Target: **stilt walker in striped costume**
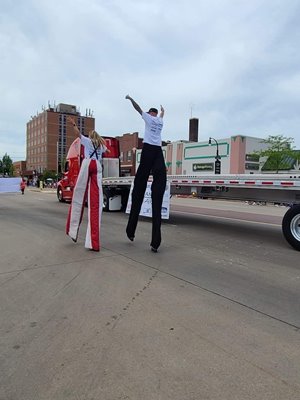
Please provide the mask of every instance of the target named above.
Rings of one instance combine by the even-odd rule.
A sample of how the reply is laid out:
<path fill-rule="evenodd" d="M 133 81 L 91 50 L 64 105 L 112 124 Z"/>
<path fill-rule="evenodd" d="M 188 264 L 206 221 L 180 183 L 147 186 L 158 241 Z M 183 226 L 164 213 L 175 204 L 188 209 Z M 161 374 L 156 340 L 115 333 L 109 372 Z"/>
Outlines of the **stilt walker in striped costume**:
<path fill-rule="evenodd" d="M 161 146 L 161 133 L 163 126 L 164 109 L 162 105 L 159 117 L 157 108 L 150 108 L 148 112 L 144 112 L 138 104 L 128 95 L 125 98 L 131 101 L 134 108 L 142 117 L 145 122 L 145 130 L 143 142 L 143 146 L 140 163 L 134 181 L 134 185 L 132 193 L 132 204 L 126 231 L 128 237 L 132 242 L 134 239 L 139 215 L 143 201 L 145 191 L 150 173 L 153 175 L 153 181 L 151 186 L 152 208 L 152 237 L 150 245 L 152 251 L 156 253 L 161 243 L 161 210 L 166 183 L 166 167 Z"/>
<path fill-rule="evenodd" d="M 105 144 L 105 140 L 95 131 L 91 131 L 88 137 L 81 134 L 73 118 L 68 117 L 68 120 L 72 123 L 74 128 L 80 137 L 84 150 L 84 156 L 74 190 L 68 216 L 66 228 L 66 232 L 72 239 L 75 243 L 77 241 L 79 228 L 81 223 L 86 199 L 88 200 L 88 223 L 85 242 L 85 247 L 95 251 L 100 251 L 100 233 L 102 209 L 103 204 L 102 193 L 102 167 L 101 162 L 103 153 L 109 151 Z"/>

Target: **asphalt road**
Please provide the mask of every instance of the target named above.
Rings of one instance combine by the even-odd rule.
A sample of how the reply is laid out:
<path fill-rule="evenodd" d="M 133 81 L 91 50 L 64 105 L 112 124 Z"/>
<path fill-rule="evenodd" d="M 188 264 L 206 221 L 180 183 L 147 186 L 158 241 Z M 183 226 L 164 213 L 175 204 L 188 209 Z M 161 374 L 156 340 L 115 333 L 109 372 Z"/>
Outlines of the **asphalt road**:
<path fill-rule="evenodd" d="M 249 206 L 245 204 L 187 199 L 172 199 L 170 220 L 163 223 L 163 243 L 157 255 L 149 250 L 151 223 L 145 218 L 140 220 L 135 241 L 130 243 L 124 234 L 127 216 L 119 212 L 102 214 L 102 250 L 98 254 L 84 249 L 85 221 L 82 226 L 78 243 L 74 244 L 64 233 L 68 204 L 58 203 L 53 193 L 26 190 L 26 194 L 4 194 L 0 196 L 0 237 L 1 255 L 0 280 L 0 400 L 48 400 L 77 399 L 83 400 L 150 399 L 195 400 L 300 399 L 300 272 L 299 253 L 290 247 L 282 236 L 280 222 L 285 209 L 280 207 Z"/>

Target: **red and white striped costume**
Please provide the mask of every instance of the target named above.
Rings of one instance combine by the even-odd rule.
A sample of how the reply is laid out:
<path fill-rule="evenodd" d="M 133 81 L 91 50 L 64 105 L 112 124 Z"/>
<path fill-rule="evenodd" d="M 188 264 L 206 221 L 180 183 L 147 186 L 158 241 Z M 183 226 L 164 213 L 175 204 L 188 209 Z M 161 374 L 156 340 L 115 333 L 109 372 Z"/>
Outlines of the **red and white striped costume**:
<path fill-rule="evenodd" d="M 91 141 L 90 139 L 81 135 L 81 142 L 84 146 L 85 150 L 85 157 L 82 162 L 79 174 L 77 179 L 72 198 L 72 202 L 69 211 L 66 228 L 66 233 L 75 241 L 77 241 L 79 228 L 82 220 L 86 197 L 88 201 L 88 223 L 85 242 L 85 247 L 96 251 L 100 251 L 100 235 L 101 219 L 103 203 L 102 180 L 102 172 L 101 157 L 102 153 L 106 151 L 106 146 L 100 146 L 96 153 L 91 151 L 91 147 L 88 146 L 87 140 Z M 89 154 L 92 158 L 86 158 Z"/>

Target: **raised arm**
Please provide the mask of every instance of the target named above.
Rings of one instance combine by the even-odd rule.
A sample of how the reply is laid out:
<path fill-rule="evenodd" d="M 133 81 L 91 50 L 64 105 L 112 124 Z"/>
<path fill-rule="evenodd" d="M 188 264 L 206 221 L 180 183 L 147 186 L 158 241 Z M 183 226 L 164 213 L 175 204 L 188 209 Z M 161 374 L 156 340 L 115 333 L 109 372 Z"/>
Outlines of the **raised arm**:
<path fill-rule="evenodd" d="M 143 112 L 140 106 L 128 95 L 126 95 L 125 99 L 126 99 L 130 100 L 134 108 L 138 113 L 142 115 Z"/>
<path fill-rule="evenodd" d="M 80 132 L 77 126 L 73 117 L 69 116 L 68 115 L 67 120 L 72 124 L 74 129 L 78 135 L 79 137 L 81 133 Z"/>
<path fill-rule="evenodd" d="M 161 104 L 160 108 L 161 106 L 160 117 L 161 118 L 163 118 L 164 114 L 165 111 L 163 106 Z"/>

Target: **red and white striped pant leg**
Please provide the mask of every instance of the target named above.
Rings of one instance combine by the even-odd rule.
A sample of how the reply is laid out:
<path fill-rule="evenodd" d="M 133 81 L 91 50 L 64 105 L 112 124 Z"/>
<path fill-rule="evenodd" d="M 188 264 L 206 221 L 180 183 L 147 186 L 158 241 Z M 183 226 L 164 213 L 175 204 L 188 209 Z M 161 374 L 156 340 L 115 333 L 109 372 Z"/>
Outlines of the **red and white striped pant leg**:
<path fill-rule="evenodd" d="M 66 228 L 66 232 L 72 239 L 77 240 L 79 228 L 82 218 L 84 207 L 86 190 L 88 182 L 89 173 L 89 169 L 90 159 L 84 159 L 81 166 L 74 190 L 72 198 L 72 202 L 69 211 Z"/>
<path fill-rule="evenodd" d="M 91 160 L 89 171 L 88 203 L 88 223 L 85 243 L 85 247 L 96 251 L 100 251 L 100 240 L 101 220 L 103 204 L 102 185 L 102 166 L 98 160 Z"/>

